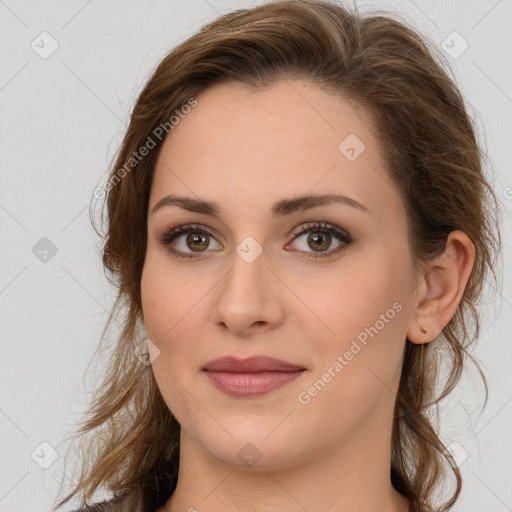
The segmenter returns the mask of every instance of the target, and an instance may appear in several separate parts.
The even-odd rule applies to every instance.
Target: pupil
[[[188,241],[193,243],[192,244],[193,248],[197,248],[201,249],[201,245],[206,247],[208,246],[207,242],[205,246],[205,239],[206,241],[205,235],[200,234],[196,234],[194,235],[189,235],[187,239]]]
[[[328,246],[328,242],[325,242],[326,238],[322,233],[318,232],[317,233],[310,235],[309,240],[311,242],[317,247],[321,248],[327,244]]]

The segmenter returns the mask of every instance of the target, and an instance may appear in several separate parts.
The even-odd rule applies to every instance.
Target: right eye
[[[206,249],[210,247],[210,239],[213,239],[213,235],[201,225],[183,225],[164,232],[158,238],[159,243],[169,248],[170,252],[177,257],[189,259],[196,258],[198,254],[206,252]],[[178,239],[178,251],[170,246],[175,244]],[[187,251],[190,247],[196,248],[197,250]],[[185,238],[180,240],[183,236]]]

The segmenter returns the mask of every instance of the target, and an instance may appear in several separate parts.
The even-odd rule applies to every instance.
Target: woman
[[[120,292],[110,320],[125,313],[124,324],[101,386],[79,433],[84,465],[74,489],[58,505],[81,493],[84,507],[102,486],[115,494],[91,510],[172,512],[201,510],[302,511],[448,511],[460,495],[461,475],[449,449],[437,437],[430,409],[453,389],[466,362],[468,345],[478,336],[478,315],[475,306],[500,245],[500,233],[491,207],[496,198],[482,171],[482,156],[462,96],[435,56],[436,49],[401,22],[379,15],[359,15],[330,2],[282,0],[223,15],[164,57],[137,100],[128,129],[106,186],[94,194],[105,198],[109,216],[102,261]],[[435,503],[434,493],[444,481],[446,467],[456,476],[456,488],[444,503]],[[440,391],[436,387],[443,367],[450,376]],[[476,324],[475,334],[468,329],[470,317]]]

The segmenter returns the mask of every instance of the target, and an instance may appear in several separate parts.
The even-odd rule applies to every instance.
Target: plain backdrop
[[[0,275],[1,348],[0,371],[0,512],[49,511],[56,496],[65,453],[53,451],[76,423],[96,383],[84,381],[84,372],[97,346],[114,294],[103,273],[96,235],[90,224],[89,207],[94,188],[106,178],[107,166],[122,137],[134,101],[150,72],[169,50],[218,15],[239,7],[256,5],[255,1],[187,0],[109,2],[102,0],[56,2],[0,0],[0,116],[2,132],[0,139],[1,184],[0,189],[0,224],[1,228]],[[440,46],[449,58],[458,84],[476,116],[492,166],[492,180],[503,206],[503,288],[485,310],[481,337],[473,355],[484,365],[491,392],[487,408],[479,415],[483,394],[476,372],[469,372],[445,411],[442,426],[443,439],[452,446],[464,478],[463,493],[455,512],[512,511],[512,345],[508,322],[512,312],[511,263],[512,155],[512,74],[510,66],[512,1],[461,0],[455,1],[402,0],[385,2],[357,2],[361,12],[376,6],[399,14]]]

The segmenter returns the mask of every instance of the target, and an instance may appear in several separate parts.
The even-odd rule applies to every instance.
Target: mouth
[[[304,367],[274,358],[263,356],[255,356],[242,360],[229,356],[216,359],[210,362],[202,368],[209,380],[216,388],[224,393],[232,396],[245,397],[259,396],[279,388],[293,381],[306,371]]]
[[[224,356],[211,361],[205,365],[202,369],[206,371],[219,372],[244,373],[271,372],[289,372],[306,369],[304,367],[275,358],[266,356],[254,356],[244,359],[239,359],[233,356]]]

